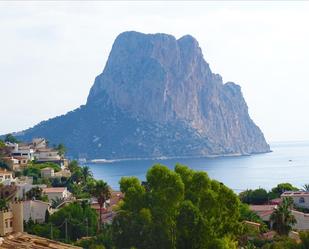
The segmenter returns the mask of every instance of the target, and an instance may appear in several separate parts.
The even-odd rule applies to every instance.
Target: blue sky
[[[73,2],[52,2],[26,1],[10,2],[0,1],[0,8],[0,78],[1,99],[0,112],[2,116],[0,126],[0,134],[22,130],[32,126],[39,122],[67,112],[86,102],[87,95],[96,75],[102,72],[115,37],[123,31],[132,30],[148,33],[167,33],[180,37],[186,34],[191,34],[198,40],[207,61],[214,72],[222,75],[224,81],[232,81],[241,85],[252,118],[261,128],[269,141],[299,140],[309,140],[309,118],[307,114],[309,87],[309,45],[309,2],[301,1],[279,1],[263,2],[251,1],[187,2],[181,1],[159,2],[143,1],[129,2]]]

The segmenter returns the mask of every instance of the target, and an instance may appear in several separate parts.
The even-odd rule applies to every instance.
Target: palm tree
[[[86,182],[87,178],[93,175],[92,174],[92,173],[89,167],[88,166],[84,166],[83,168],[82,166],[82,172],[84,180],[85,184]]]
[[[65,201],[64,198],[55,197],[57,198],[53,199],[52,198],[52,202],[51,207],[55,209],[56,208]]]
[[[307,192],[309,192],[309,184],[305,184],[303,187],[303,190]]]
[[[292,226],[297,222],[295,218],[292,214],[291,212],[291,208],[293,204],[293,200],[290,198],[284,198],[282,202],[274,211],[270,217],[270,219],[273,223],[274,230],[280,235],[288,235],[288,233],[292,230]]]
[[[102,223],[102,212],[104,204],[111,196],[111,193],[110,188],[107,183],[101,180],[97,180],[92,192],[92,195],[97,198],[98,203],[100,208],[100,226]]]
[[[8,205],[7,204],[6,199],[3,198],[3,200],[1,197],[0,202],[0,211],[7,209]]]

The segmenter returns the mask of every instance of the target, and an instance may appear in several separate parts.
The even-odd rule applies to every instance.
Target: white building
[[[46,178],[50,178],[54,177],[55,173],[53,168],[47,167],[42,169],[41,170],[41,177]]]
[[[46,139],[42,138],[35,138],[32,140],[32,144],[35,150],[47,148],[47,143]]]
[[[289,197],[293,199],[293,203],[297,206],[299,207],[308,208],[309,210],[309,192],[301,191],[285,191],[281,196],[281,198],[284,198]]]
[[[33,160],[34,158],[34,150],[28,145],[24,145],[14,144],[14,146],[11,152],[11,156],[16,157],[23,157],[28,159],[29,160]]]
[[[53,149],[47,148],[41,148],[43,149],[38,149],[34,154],[35,157],[37,161],[44,162],[57,161],[61,160],[61,158],[58,153],[58,151]]]
[[[23,182],[21,183],[16,183],[17,189],[18,189],[16,194],[16,198],[20,199],[24,199],[26,197],[26,193],[32,189],[33,188],[34,188],[38,187],[42,189],[46,188],[46,185],[42,184],[43,185],[34,185],[27,182]]]
[[[0,167],[0,183],[2,183],[6,181],[10,181],[9,182],[13,180],[13,172],[11,171],[5,170],[7,169],[1,169]]]
[[[52,202],[52,200],[61,199],[65,200],[69,199],[72,195],[67,189],[66,187],[54,187],[50,188],[44,188],[43,191],[44,194],[47,195],[49,202]]]
[[[50,206],[50,204],[49,203],[38,200],[27,200],[29,201],[24,201],[23,203],[24,221],[28,222],[30,218],[35,222],[38,223],[43,223],[45,222],[46,212],[49,212]]]

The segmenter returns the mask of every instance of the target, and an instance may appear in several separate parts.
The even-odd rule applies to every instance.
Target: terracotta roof
[[[282,197],[288,197],[303,196],[309,196],[309,192],[303,191],[288,191],[284,192],[281,196]]]
[[[273,209],[274,209],[278,206],[276,205],[251,205],[249,206],[250,210],[251,210],[255,212],[273,211]]]
[[[23,159],[28,160],[29,159],[28,156],[14,156],[12,157],[19,160]]]
[[[45,193],[61,193],[65,191],[67,189],[64,187],[54,187],[49,188],[44,188],[43,191]]]
[[[273,205],[279,205],[282,201],[282,199],[280,198],[276,198],[269,201],[269,203]]]
[[[261,225],[262,224],[250,221],[245,220],[244,223],[246,224],[255,226],[260,227]]]
[[[54,169],[50,167],[46,167],[46,168],[41,169],[41,171],[51,170],[55,170]]]
[[[35,151],[37,152],[59,152],[57,150],[50,148],[40,148]]]
[[[258,214],[261,218],[271,215],[273,212],[273,210],[270,210],[266,211],[258,212]]]
[[[263,237],[266,239],[272,239],[276,234],[276,232],[274,231],[268,231],[270,232],[263,233],[262,236]]]
[[[15,233],[4,237],[2,241],[0,239],[0,248],[3,249],[57,249],[81,249],[83,248],[75,246],[67,244],[66,244],[41,237],[36,236],[25,233]]]
[[[0,173],[7,173],[11,174],[13,172],[6,169],[0,168]]]

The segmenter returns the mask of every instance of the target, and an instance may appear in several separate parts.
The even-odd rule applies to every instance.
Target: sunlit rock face
[[[198,43],[192,36],[186,35],[179,39],[167,34],[144,34],[136,32],[126,32],[119,35],[115,41],[103,72],[97,76],[88,96],[87,104],[65,115],[43,122],[36,126],[21,133],[23,137],[29,139],[35,136],[43,136],[55,143],[62,142],[67,145],[71,154],[75,156],[81,155],[92,158],[119,158],[173,156],[193,156],[235,154],[239,155],[268,152],[270,150],[261,131],[250,118],[247,105],[242,95],[240,87],[234,83],[230,82],[224,84],[220,75],[213,74],[208,64],[204,59]]]

